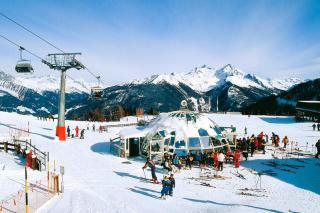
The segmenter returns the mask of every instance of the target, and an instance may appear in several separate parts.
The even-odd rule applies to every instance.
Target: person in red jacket
[[[80,136],[79,135],[79,127],[77,125],[75,129],[76,133],[76,137]]]
[[[151,181],[155,183],[159,183],[157,179],[156,172],[155,174],[156,167],[154,162],[149,158],[147,158],[147,160],[145,164],[142,168],[143,170],[147,168],[148,166],[151,170],[151,174],[152,178]]]
[[[218,158],[218,153],[219,152],[215,151],[214,156],[214,166],[217,170],[218,168],[219,163]]]
[[[32,150],[27,150],[26,153],[27,154],[26,158],[26,162],[25,166],[31,168],[32,162]]]
[[[240,167],[240,163],[241,155],[239,148],[238,151],[237,149],[235,153],[234,162],[235,168],[239,168]]]

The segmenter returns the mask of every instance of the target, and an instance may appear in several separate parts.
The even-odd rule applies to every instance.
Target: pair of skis
[[[244,179],[242,180],[246,180],[245,176],[238,171],[234,172],[229,172],[239,178]]]

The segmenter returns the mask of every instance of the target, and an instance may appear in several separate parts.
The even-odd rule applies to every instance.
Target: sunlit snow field
[[[219,174],[231,178],[224,180],[213,180],[209,183],[216,188],[201,185],[190,178],[199,177],[200,171],[197,167],[192,170],[185,170],[175,175],[176,185],[173,196],[164,201],[159,199],[161,186],[139,181],[143,176],[142,167],[144,162],[139,158],[129,159],[132,164],[123,164],[124,159],[109,154],[109,139],[117,136],[120,128],[111,128],[108,133],[85,132],[85,140],[69,139],[64,143],[57,141],[54,136],[56,122],[40,121],[34,117],[0,112],[0,138],[4,139],[9,136],[9,128],[13,129],[26,128],[29,121],[32,142],[43,151],[50,151],[50,160],[56,160],[57,165],[65,165],[65,193],[55,197],[38,210],[38,212],[291,212],[319,212],[320,200],[320,167],[316,165],[320,160],[308,159],[304,163],[293,160],[279,159],[278,161],[304,166],[292,173],[274,169],[263,164],[272,161],[272,150],[267,150],[267,155],[257,154],[247,162],[241,162],[240,172],[245,176],[246,180],[241,179],[230,173],[235,171],[232,165],[227,165],[225,170]],[[313,132],[310,122],[300,123],[295,123],[293,118],[289,117],[248,116],[234,115],[210,114],[209,117],[221,126],[235,126],[240,137],[247,126],[249,134],[257,134],[263,131],[269,135],[273,132],[279,134],[281,138],[287,135],[290,140],[299,142],[299,146],[305,146],[308,141],[308,150],[320,137],[320,132]],[[15,156],[0,152],[0,200],[22,188],[18,182],[23,181],[24,169]],[[262,197],[239,195],[239,189],[255,187],[257,175],[251,173],[247,168],[259,171],[273,169],[277,176],[262,176],[262,187],[265,191],[255,193]],[[65,121],[72,129],[77,125],[81,128],[86,128],[88,122]],[[31,181],[41,176],[45,176],[45,172],[30,172]],[[162,178],[162,170],[159,166],[157,173],[158,179]],[[150,172],[146,170],[146,175],[150,178]]]

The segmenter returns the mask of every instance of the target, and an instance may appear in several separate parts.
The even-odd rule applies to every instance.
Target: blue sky
[[[85,64],[94,72],[102,76],[104,83],[113,84],[132,79],[141,78],[158,73],[185,72],[196,66],[207,65],[218,68],[230,63],[246,72],[256,74],[262,77],[279,78],[293,77],[306,78],[315,78],[320,77],[320,1],[314,1],[291,0],[285,1],[277,0],[273,1],[219,0],[157,0],[97,0],[93,1],[65,0],[27,0],[1,0],[0,11],[11,17],[51,41],[64,50],[71,52],[78,51],[82,52],[81,61]],[[0,34],[5,35],[29,49],[42,56],[57,51],[6,20],[0,17]],[[18,57],[18,50],[0,38],[0,69],[10,73],[14,75],[14,65]],[[30,55],[24,55],[34,61],[35,75],[56,74]],[[81,77],[91,81],[95,80],[86,72],[73,70],[68,73],[76,77]]]

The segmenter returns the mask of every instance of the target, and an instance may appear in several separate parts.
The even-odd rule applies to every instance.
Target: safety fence
[[[53,197],[57,194],[55,191],[54,181],[55,177],[54,173],[50,173],[49,178],[45,177],[34,182],[29,182],[26,187],[25,181],[17,180],[8,180],[8,182],[13,181],[18,182],[21,186],[20,190],[14,193],[7,196],[7,197],[0,201],[0,213],[15,212],[28,212],[34,212],[38,209]]]
[[[101,127],[102,129],[102,131],[108,131],[108,128],[123,127],[131,126],[135,126],[139,124],[136,122],[134,123],[129,123],[119,124],[115,124],[105,125]]]
[[[26,150],[32,150],[32,154],[37,157],[35,159],[39,165],[38,168],[40,171],[47,168],[47,163],[49,160],[49,152],[44,152],[39,149],[33,144],[32,144],[31,140],[22,140],[12,139],[12,141],[11,142],[7,141],[4,141],[0,142],[0,150],[2,150],[5,152],[11,151],[16,152],[17,155],[21,154],[25,159],[26,155],[25,157],[26,153],[25,155]]]

